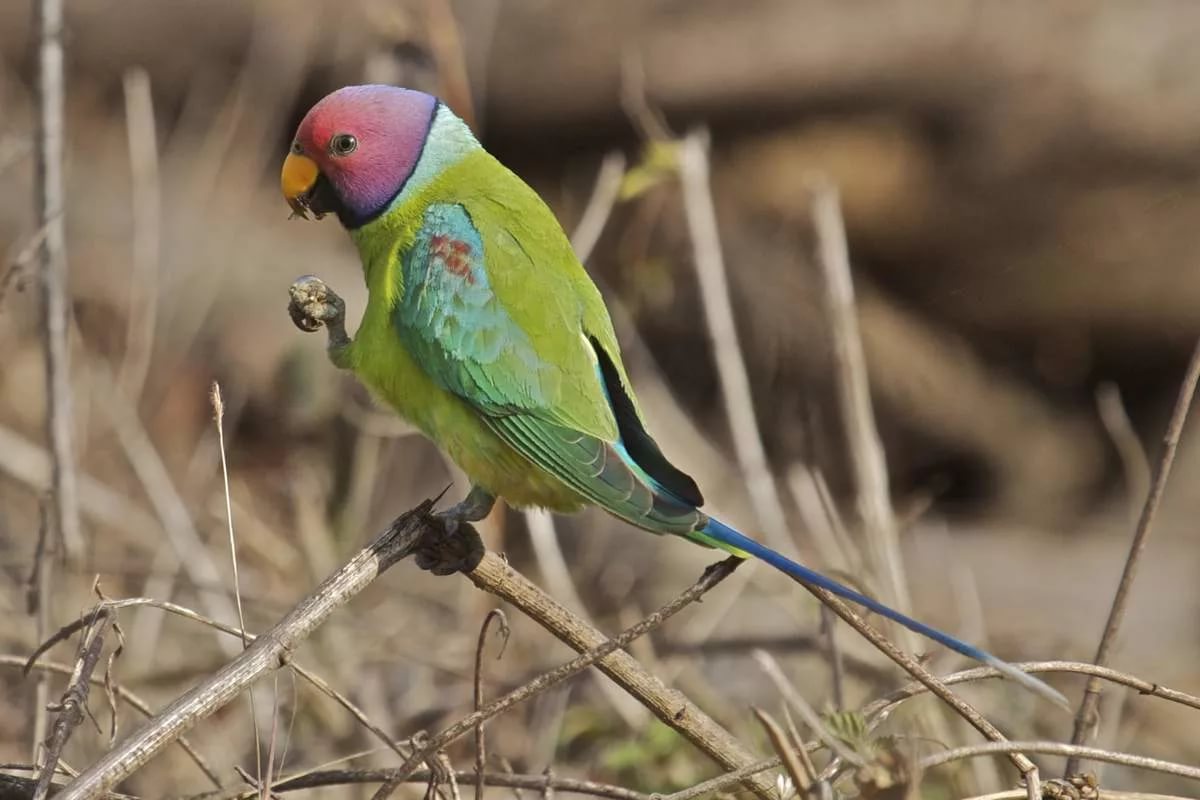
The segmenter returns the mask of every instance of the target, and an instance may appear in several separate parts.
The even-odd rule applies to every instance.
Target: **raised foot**
[[[294,324],[303,331],[314,332],[325,326],[332,329],[339,328],[344,324],[345,312],[345,304],[341,297],[322,280],[314,276],[304,276],[294,281],[289,290],[290,299],[288,309]]]

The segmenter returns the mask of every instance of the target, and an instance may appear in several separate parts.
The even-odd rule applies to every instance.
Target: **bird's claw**
[[[428,515],[427,522],[430,527],[429,533],[423,537],[415,553],[415,560],[418,567],[440,576],[463,572],[470,572],[478,565],[484,554],[483,543],[477,531],[471,523],[454,515],[441,512]]]
[[[288,310],[295,325],[300,329],[307,332],[315,332],[323,326],[341,324],[344,319],[345,311],[344,301],[322,280],[314,276],[303,276],[295,281],[289,289],[290,300]]]

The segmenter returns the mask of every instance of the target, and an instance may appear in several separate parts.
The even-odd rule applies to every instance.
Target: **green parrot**
[[[794,578],[853,601],[951,649],[986,664],[1065,706],[1065,698],[1053,688],[982,650],[886,606],[776,552],[699,510],[704,500],[694,480],[667,459],[645,427],[602,295],[582,266],[551,210],[527,184],[485,151],[464,122],[433,95],[397,87],[370,85],[341,88],[319,101],[301,121],[282,170],[280,188],[297,216],[336,214],[359,250],[370,299],[353,341],[344,333],[341,301],[313,277],[293,286],[293,316],[307,330],[329,327],[331,358],[338,367],[348,369],[448,454],[473,481],[466,499],[439,514],[450,523],[481,520],[500,496],[513,506],[573,512],[592,504],[639,528],[658,534],[674,534],[743,558],[756,557]]]

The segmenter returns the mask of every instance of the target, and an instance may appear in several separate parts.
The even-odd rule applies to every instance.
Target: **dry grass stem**
[[[1200,378],[1200,342],[1196,342],[1163,439],[1163,451],[1155,467],[1150,489],[1138,520],[1119,583],[1115,592],[1106,624],[1093,661],[1098,666],[1106,666],[1118,636],[1141,555],[1144,549],[1168,480],[1181,434]],[[1089,680],[1075,720],[1071,743],[1078,746],[1098,724],[1097,711],[1101,688],[1100,681],[1094,678]],[[1069,775],[1079,772],[1080,755],[1070,753],[1064,775]]]

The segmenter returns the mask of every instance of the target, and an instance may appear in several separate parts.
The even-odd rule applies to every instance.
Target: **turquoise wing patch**
[[[527,333],[516,324],[497,299],[484,264],[484,244],[465,207],[455,204],[430,205],[414,243],[402,257],[401,272],[404,287],[394,319],[397,331],[410,351],[440,385],[494,415],[545,407],[553,401],[560,377],[558,369],[541,358]]]

